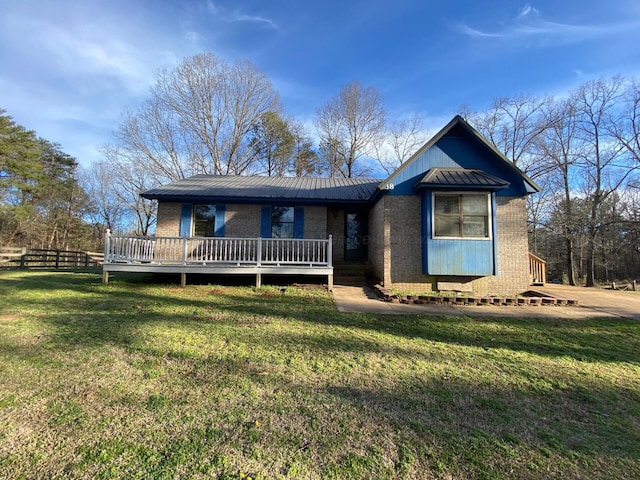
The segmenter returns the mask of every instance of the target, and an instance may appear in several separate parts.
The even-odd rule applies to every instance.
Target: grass
[[[380,316],[337,313],[329,295],[320,290],[232,287],[197,285],[182,288],[119,276],[105,287],[97,274],[1,272],[0,285],[0,478],[72,478],[363,479],[640,478],[640,323],[617,319],[567,320],[417,316]]]

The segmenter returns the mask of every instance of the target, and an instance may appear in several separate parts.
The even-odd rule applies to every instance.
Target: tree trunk
[[[567,270],[568,280],[569,285],[574,286],[576,285],[575,272],[574,261],[573,242],[571,238],[567,235],[566,242],[567,265],[566,263]]]

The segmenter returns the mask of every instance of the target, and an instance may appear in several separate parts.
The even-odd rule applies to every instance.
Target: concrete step
[[[367,274],[370,270],[371,266],[367,264],[355,264],[347,263],[345,264],[340,264],[334,265],[334,284],[352,286],[362,286],[366,285],[366,280]]]

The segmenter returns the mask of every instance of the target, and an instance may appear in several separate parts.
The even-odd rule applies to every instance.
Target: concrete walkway
[[[601,317],[626,317],[640,320],[640,293],[626,292],[616,292],[605,290],[560,286],[536,287],[535,290],[548,295],[564,298],[578,300],[579,307],[557,306],[465,306],[394,304],[381,301],[370,288],[335,285],[333,294],[337,309],[341,312],[398,315],[444,315],[482,317],[519,317],[542,318],[578,318]],[[609,293],[616,294],[609,297]]]
[[[537,291],[558,298],[573,299],[577,300],[580,305],[597,313],[598,315],[606,313],[612,315],[640,320],[640,292],[613,290],[585,287],[579,287],[563,285],[547,284],[543,287],[532,287],[532,290]]]

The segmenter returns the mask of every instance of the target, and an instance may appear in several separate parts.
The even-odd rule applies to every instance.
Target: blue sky
[[[125,109],[133,109],[145,98],[158,68],[175,66],[184,57],[208,50],[229,61],[247,58],[265,72],[280,93],[287,113],[310,124],[317,107],[339,92],[340,87],[355,79],[382,92],[391,120],[418,113],[433,132],[453,117],[462,103],[482,111],[496,97],[521,93],[560,94],[590,79],[617,74],[636,75],[640,73],[640,3],[636,0],[501,1],[477,2],[454,0],[335,1],[291,0],[254,1],[202,0],[124,0],[98,1],[0,0],[0,106],[20,124],[59,144],[84,165],[99,157],[98,147],[109,140]]]

